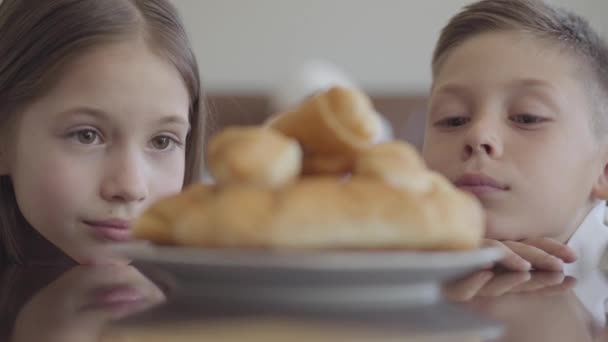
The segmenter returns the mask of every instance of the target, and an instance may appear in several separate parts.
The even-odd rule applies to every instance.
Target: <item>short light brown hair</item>
[[[588,72],[585,76],[589,75],[592,82],[585,82],[589,89],[594,107],[592,118],[593,126],[600,132],[604,133],[608,125],[608,46],[602,38],[585,19],[567,10],[553,6],[541,0],[482,0],[466,6],[460,13],[456,14],[442,30],[434,51],[432,61],[433,80],[437,77],[443,63],[452,50],[472,38],[485,33],[503,31],[518,31],[553,43],[567,53],[572,54]]]
[[[21,111],[52,88],[70,62],[90,49],[105,43],[141,36],[154,51],[174,65],[183,79],[190,96],[190,109],[189,118],[191,129],[186,141],[186,169],[184,185],[194,182],[200,177],[205,113],[203,105],[198,67],[184,27],[176,10],[168,0],[47,0],[43,1],[23,0],[5,0],[0,3],[0,132],[6,132],[9,125]],[[19,230],[31,227],[24,218],[17,205],[10,176],[2,176],[0,182],[0,258],[20,263],[23,250]]]

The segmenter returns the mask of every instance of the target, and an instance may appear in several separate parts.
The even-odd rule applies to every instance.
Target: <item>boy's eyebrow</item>
[[[458,83],[447,83],[447,84],[437,87],[434,92],[438,94],[452,94],[458,96],[464,97],[469,96],[470,92],[467,88],[466,86],[457,84]]]
[[[520,89],[525,88],[524,92],[529,92],[533,93],[537,97],[541,98],[544,103],[549,106],[553,109],[555,113],[561,112],[562,105],[560,99],[559,95],[559,90],[552,84],[542,80],[529,78],[525,79],[517,80],[510,85],[514,89]]]
[[[518,88],[522,87],[533,88],[544,88],[553,90],[554,86],[544,80],[531,78],[527,78],[525,79],[519,79],[514,81],[507,86],[510,88]],[[456,83],[449,83],[440,86],[434,91],[440,94],[452,94],[458,96],[466,96],[470,95],[471,90],[469,90],[467,86]]]
[[[525,79],[522,79],[514,81],[511,85],[511,87],[521,87],[540,88],[548,88],[553,90],[554,86],[547,82],[539,79],[529,78]]]

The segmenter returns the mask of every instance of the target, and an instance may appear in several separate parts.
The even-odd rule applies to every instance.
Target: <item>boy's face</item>
[[[514,240],[537,237],[551,237],[565,242],[593,204],[593,188],[605,169],[601,148],[591,129],[591,116],[593,109],[586,93],[580,68],[575,67],[577,60],[542,40],[513,32],[498,32],[481,35],[473,38],[451,51],[436,75],[431,95],[431,104],[427,122],[423,154],[430,167],[439,171],[464,190],[471,191],[478,197],[485,208],[488,220],[487,238],[503,240]]]
[[[184,180],[185,160],[185,140],[188,133],[189,95],[176,68],[156,55],[142,42],[130,41],[100,47],[75,60],[64,72],[63,76],[47,95],[28,106],[16,122],[8,158],[8,173],[13,181],[18,204],[26,219],[45,237],[77,261],[83,263],[96,263],[114,261],[106,248],[129,238],[130,224],[145,207],[160,197],[180,191]]]

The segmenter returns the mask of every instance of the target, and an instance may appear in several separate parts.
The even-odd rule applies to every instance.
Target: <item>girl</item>
[[[198,68],[182,23],[174,7],[166,0],[64,0],[44,1],[4,0],[0,5],[0,235],[2,261],[13,263],[53,263],[60,260],[87,264],[112,263],[119,261],[108,251],[111,245],[129,240],[129,225],[145,207],[160,197],[178,192],[185,186],[197,180],[200,168],[203,125]]]

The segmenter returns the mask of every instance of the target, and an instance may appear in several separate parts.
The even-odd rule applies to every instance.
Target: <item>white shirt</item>
[[[567,245],[574,250],[578,258],[576,262],[564,265],[564,275],[570,275],[578,280],[573,291],[582,304],[598,323],[605,325],[608,299],[608,280],[604,274],[604,269],[608,270],[608,265],[603,265],[603,260],[608,244],[608,227],[605,223],[606,202],[602,201],[593,208],[568,242]]]

